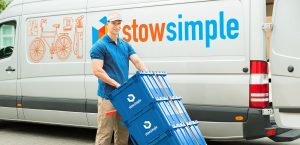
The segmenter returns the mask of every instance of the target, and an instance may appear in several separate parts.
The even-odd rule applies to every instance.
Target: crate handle
[[[171,100],[167,97],[161,96],[163,97],[157,97],[159,98],[155,100],[159,101],[167,101]],[[172,100],[181,100],[182,98],[178,96],[174,96],[170,97]]]

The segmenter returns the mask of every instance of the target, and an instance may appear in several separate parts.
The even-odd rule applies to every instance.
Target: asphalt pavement
[[[19,122],[14,122],[0,121],[0,145],[94,145],[94,141],[95,137],[96,129],[92,129],[71,127],[59,126],[38,124]],[[284,143],[276,143],[267,138],[262,139],[247,141],[214,142],[210,141],[207,142],[208,145],[300,145],[300,139],[292,142]]]

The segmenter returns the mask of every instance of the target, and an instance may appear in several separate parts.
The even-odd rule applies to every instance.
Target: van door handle
[[[7,66],[9,67],[5,70],[8,71],[12,71],[12,72],[16,70],[10,66]]]
[[[289,72],[293,72],[294,71],[294,67],[290,65],[289,67],[288,65],[288,70]]]

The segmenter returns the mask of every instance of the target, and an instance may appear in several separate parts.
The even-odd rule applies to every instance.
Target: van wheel
[[[46,51],[45,45],[42,39],[38,38],[36,38],[30,45],[29,49],[29,53],[28,51],[30,59],[35,63],[39,63],[43,58],[45,54],[45,49]]]
[[[60,35],[56,41],[55,44],[56,48],[56,52],[58,59],[62,60],[66,60],[70,55],[71,51],[71,46],[72,42],[71,38],[67,35]]]

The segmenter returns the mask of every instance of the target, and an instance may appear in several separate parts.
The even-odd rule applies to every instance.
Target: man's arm
[[[146,65],[144,63],[139,57],[137,54],[132,54],[129,58],[130,60],[139,71],[147,71],[148,69]]]
[[[103,68],[104,61],[102,60],[92,60],[92,70],[95,76],[105,83],[106,83],[117,88],[121,85],[113,79],[109,77]]]

